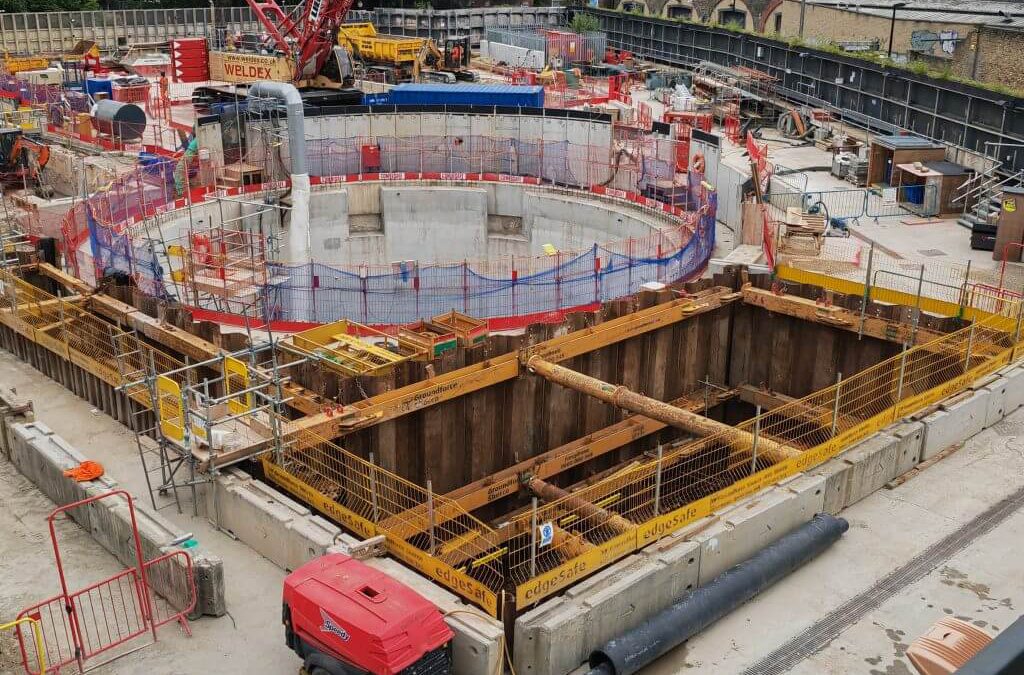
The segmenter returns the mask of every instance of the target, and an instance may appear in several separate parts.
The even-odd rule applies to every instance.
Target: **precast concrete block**
[[[699,582],[700,558],[702,548],[699,543],[690,539],[683,533],[676,533],[644,548],[639,554],[658,560],[664,567],[657,582],[667,600],[665,606],[680,599],[689,592],[696,588]]]
[[[1024,366],[1014,364],[999,371],[1001,376],[1006,382],[1006,388],[1003,405],[1004,411],[1004,415],[1008,415],[1020,408],[1024,403]]]
[[[309,560],[324,554],[340,531],[338,527],[312,514],[310,510],[261,481],[256,480],[240,470],[230,469],[216,480],[207,494],[207,511],[215,522],[265,557],[286,570],[294,570]]]
[[[698,585],[703,586],[723,572],[748,558],[757,551],[788,533],[823,509],[826,480],[824,476],[799,474],[788,480],[758,494],[722,515],[721,520],[693,538],[702,545]]]
[[[91,497],[108,494],[120,486],[108,473],[96,480],[80,482],[64,475],[64,471],[75,467],[87,458],[42,423],[13,425],[12,430],[16,443],[12,451],[12,460],[19,470],[56,504],[65,505]],[[120,495],[94,501],[66,512],[125,567],[137,565],[131,515],[127,501]],[[223,562],[218,558],[197,547],[189,549],[197,588],[197,608],[191,618],[197,618],[201,613],[219,617],[225,613]],[[167,551],[168,544],[185,533],[135,499],[135,514],[144,560],[153,560]],[[155,576],[154,590],[169,599],[172,605],[185,594],[184,574],[167,575],[175,580],[173,585],[161,584],[159,575]]]
[[[848,498],[849,480],[849,474],[852,469],[852,465],[840,457],[831,459],[812,470],[810,474],[822,477],[825,482],[823,490],[824,495],[823,506],[823,511],[836,516],[845,506]]]
[[[896,458],[896,476],[901,476],[915,467],[920,461],[925,431],[923,423],[916,421],[905,421],[887,428],[886,432],[897,439]]]
[[[991,392],[981,390],[956,397],[952,403],[943,405],[942,409],[931,414],[921,420],[926,428],[921,459],[925,460],[954,445],[962,442],[983,430]]]
[[[983,391],[988,393],[988,403],[985,410],[984,427],[987,428],[1001,421],[1005,415],[1005,406],[1008,384],[1007,380],[1001,377],[996,377],[990,382],[978,390]]]
[[[897,475],[898,467],[897,457],[898,453],[899,439],[887,433],[876,433],[843,453],[841,459],[851,464],[851,471],[847,474],[848,482],[846,507],[856,503],[882,487]]]
[[[556,597],[521,615],[515,622],[513,662],[517,673],[533,675],[562,675],[575,669],[585,661],[589,653],[583,653],[587,639],[586,622],[587,614],[579,604],[566,597]]]
[[[10,458],[12,440],[11,427],[16,424],[33,422],[35,418],[31,402],[21,397],[9,388],[0,387],[0,452],[5,458]]]
[[[696,587],[699,573],[700,543],[684,539],[685,534],[671,535],[600,571],[569,589],[561,596],[547,601],[517,618],[514,662],[517,672],[527,672],[533,675],[565,675],[583,664],[592,650],[664,609]]]
[[[77,466],[87,458],[65,442],[42,422],[13,425],[12,430],[15,440],[12,449],[11,459],[15,466],[52,501],[60,507],[86,498],[89,482],[79,483],[65,476],[64,472]],[[69,510],[68,515],[82,527],[89,529],[89,511],[83,507]]]

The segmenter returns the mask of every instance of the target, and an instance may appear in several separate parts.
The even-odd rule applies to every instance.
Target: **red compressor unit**
[[[342,554],[328,554],[304,565],[287,576],[284,582],[282,619],[285,627],[286,644],[302,658],[305,671],[311,675],[449,675],[451,671],[450,644],[453,634],[437,607],[407,586],[353,558]]]

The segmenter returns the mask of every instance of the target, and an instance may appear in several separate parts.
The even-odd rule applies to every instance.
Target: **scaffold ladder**
[[[124,392],[140,391],[139,384],[145,389],[149,405],[145,405],[130,397],[130,427],[134,435],[153,510],[160,510],[174,504],[178,513],[183,513],[179,489],[191,487],[194,509],[196,497],[194,468],[190,454],[180,452],[163,433],[160,422],[159,393],[157,389],[157,375],[151,352],[148,356],[142,349],[128,350],[121,348],[125,341],[114,338],[114,352]],[[191,467],[189,479],[183,481],[180,472],[185,465]],[[171,502],[158,503],[157,496],[163,497],[172,496]],[[143,365],[137,368],[131,364],[134,357]]]

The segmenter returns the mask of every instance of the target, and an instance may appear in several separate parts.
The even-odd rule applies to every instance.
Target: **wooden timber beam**
[[[748,384],[740,385],[737,389],[740,400],[755,406],[759,406],[767,412],[788,405],[786,412],[787,416],[798,421],[820,427],[830,426],[832,422],[832,411],[820,408],[815,408],[801,402],[797,399]],[[841,416],[840,421],[849,417]]]
[[[853,332],[859,332],[861,319],[859,313],[839,307],[825,307],[812,300],[792,295],[778,295],[769,290],[760,289],[747,285],[741,291],[743,302],[749,305],[760,307],[774,313],[782,314],[808,321],[822,324]],[[863,334],[878,339],[901,344],[909,341],[914,334],[914,345],[924,344],[944,336],[945,333],[919,327],[915,333],[912,325],[870,316],[865,316],[864,321]]]
[[[88,307],[100,315],[121,325],[127,326],[155,341],[196,361],[204,361],[224,355],[227,351],[217,345],[191,333],[150,316],[130,305],[101,293],[97,293],[85,282],[47,263],[36,265],[35,271],[56,281],[67,288],[89,297]],[[284,385],[285,394],[289,397],[288,406],[305,415],[317,414],[323,411],[323,406],[314,393],[298,384],[290,381]],[[260,371],[262,375],[270,377],[268,373]]]
[[[471,512],[493,502],[518,493],[526,476],[547,479],[601,456],[666,427],[665,423],[638,415],[631,415],[620,422],[521,462],[445,494],[435,512],[435,524],[439,525],[459,516],[464,512]],[[395,517],[394,523],[413,524],[413,529],[426,523],[425,509],[417,506]],[[676,399],[672,404],[696,411],[704,408],[703,394]],[[737,391],[711,390],[707,404],[712,407],[735,396]]]
[[[542,342],[525,350],[526,356],[538,356],[548,361],[555,363],[673,324],[688,318],[712,311],[739,298],[739,294],[726,287],[715,287],[701,292],[690,298],[682,298],[641,310]]]
[[[59,283],[68,289],[82,295],[91,295],[96,290],[87,283],[76,277],[48,263],[39,263],[41,264],[31,266],[33,270]]]
[[[661,421],[699,436],[722,436],[722,440],[736,450],[749,452],[755,440],[750,433],[632,391],[622,386],[614,385],[549,362],[537,356],[532,356],[526,364],[530,371],[548,380],[620,407]],[[759,451],[774,462],[798,455],[800,451],[767,438],[761,438],[758,444]]]
[[[599,457],[667,427],[666,423],[636,414],[632,414],[619,422],[533,457],[449,492],[444,496],[458,503],[460,507],[470,512],[500,499],[516,494],[520,490],[522,476],[527,474],[543,479],[549,479],[567,470]],[[695,412],[704,410],[703,394],[678,398],[670,403],[674,406]],[[736,391],[712,390],[709,394],[709,406],[713,407],[736,395]]]
[[[596,525],[606,525],[620,534],[631,530],[634,526],[631,522],[588,501],[563,489],[537,478],[531,478],[526,482],[526,486],[533,494],[547,502],[559,502],[586,519],[593,519]]]
[[[16,308],[22,308],[26,309],[35,308],[42,308],[57,305],[61,303],[66,303],[79,305],[83,298],[81,295],[74,294],[60,298],[53,298],[45,300],[32,302],[19,302]],[[9,307],[0,309],[0,312],[9,313],[15,313],[15,308]]]

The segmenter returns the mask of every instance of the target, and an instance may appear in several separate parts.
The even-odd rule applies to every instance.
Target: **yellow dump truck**
[[[418,38],[379,34],[372,23],[343,24],[339,30],[338,43],[352,55],[354,61],[361,62],[368,72],[384,72],[391,83],[422,80],[453,83],[458,80],[476,81],[476,75],[469,69],[470,57],[469,37],[448,37],[443,54],[432,39]]]
[[[365,63],[387,65],[411,69],[413,64],[420,58],[420,53],[424,46],[426,39],[378,34],[375,27],[372,23],[343,24],[339,30],[338,41],[339,45],[345,47],[352,55]]]

